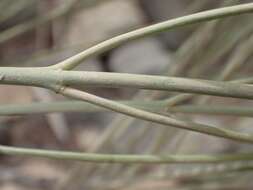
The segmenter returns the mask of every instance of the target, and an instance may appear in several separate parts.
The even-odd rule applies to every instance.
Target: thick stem
[[[56,90],[58,92],[62,86],[73,86],[82,85],[94,87],[99,87],[122,88],[122,87],[144,89],[170,91],[189,93],[193,93],[211,95],[229,97],[249,99],[253,99],[253,89],[252,85],[227,82],[210,81],[206,80],[192,79],[173,77],[142,75],[135,74],[117,73],[95,72],[66,71],[54,70],[43,68],[18,68],[2,67],[0,70],[0,84],[27,85],[47,88]]]

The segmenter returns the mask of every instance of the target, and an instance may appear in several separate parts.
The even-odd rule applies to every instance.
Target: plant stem
[[[240,153],[236,154],[212,155],[138,155],[116,154],[106,154],[86,153],[82,153],[67,151],[43,150],[26,148],[22,148],[12,147],[0,145],[0,153],[6,155],[23,156],[38,157],[42,157],[52,159],[56,159],[67,160],[88,162],[103,163],[107,162],[108,163],[124,163],[143,164],[147,163],[160,164],[186,163],[212,163],[229,162],[240,161],[245,160],[243,161],[253,160],[253,154],[251,153],[244,154]]]
[[[210,95],[239,98],[253,99],[253,89],[252,85],[244,84],[240,84],[232,82],[223,82],[213,81],[194,79],[190,79],[174,77],[144,75],[120,73],[92,72],[68,71],[52,70],[44,68],[18,68],[2,67],[0,70],[0,84],[25,85],[41,87],[57,90],[56,92],[63,86],[73,86],[82,85],[94,87],[98,86],[105,87],[116,88],[123,87],[145,89],[156,90],[171,91],[189,93],[193,93]]]
[[[199,114],[206,114],[211,115],[209,114],[216,115],[223,115],[238,116],[249,117],[253,117],[253,108],[249,107],[239,106],[228,106],[222,105],[224,106],[210,105],[183,105],[181,106],[169,107],[168,110],[170,112],[188,113]]]
[[[146,27],[129,32],[110,39],[103,42],[84,51],[57,64],[50,67],[50,68],[57,69],[70,70],[74,68],[80,64],[84,60],[91,56],[101,54],[118,46],[124,43],[147,36],[153,34],[169,30],[174,28],[205,21],[207,21],[236,15],[249,13],[253,11],[253,3],[249,3],[247,4],[239,5],[221,8],[201,12],[181,17],[163,22]]]
[[[185,121],[172,118],[166,116],[153,113],[142,110],[118,103],[114,101],[99,97],[85,92],[70,88],[66,87],[61,89],[60,93],[66,96],[73,98],[82,100],[93,104],[99,106],[130,116],[148,121],[168,126],[184,129],[214,136],[221,137],[238,141],[244,142],[253,143],[253,135],[233,131],[225,129],[192,122]]]
[[[0,116],[9,115],[13,115],[34,114],[54,113],[57,112],[84,112],[88,113],[93,112],[104,112],[109,110],[107,110],[102,108],[85,102],[83,101],[59,101],[55,102],[48,102],[25,104],[16,104],[0,105]],[[166,100],[144,101],[138,100],[135,101],[119,101],[120,103],[139,108],[152,111],[159,110],[166,107]]]

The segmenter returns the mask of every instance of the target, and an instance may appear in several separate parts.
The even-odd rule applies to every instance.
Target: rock
[[[161,45],[159,41],[153,38],[145,39],[132,42],[128,44],[117,49],[112,53],[110,63],[113,70],[117,72],[138,73],[155,74],[159,74],[167,68],[171,61],[169,54]]]
[[[72,20],[69,26],[69,29],[66,35],[66,40],[64,40],[63,44],[81,44],[79,43],[88,44],[93,44],[96,42],[101,41],[130,30],[139,26],[143,24],[143,16],[141,12],[135,4],[135,3],[131,1],[118,0],[116,1],[109,1],[105,3],[100,4],[91,8],[85,9],[72,18]]]

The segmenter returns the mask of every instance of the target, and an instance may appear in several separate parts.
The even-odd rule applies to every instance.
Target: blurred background
[[[251,2],[251,0],[124,0],[0,0],[0,66],[37,67],[52,65],[74,55],[83,50],[102,41],[123,33],[155,23],[181,16],[209,9]],[[151,123],[134,119],[111,112],[102,112],[96,113],[91,111],[83,112],[75,112],[5,116],[0,116],[0,140],[1,144],[24,147],[106,153],[164,154],[229,153],[251,150],[251,146],[205,135],[173,129],[169,130]],[[248,14],[179,28],[150,37],[125,44],[102,55],[89,59],[76,68],[76,70],[132,73],[200,78],[214,80],[232,80],[251,76],[253,69],[252,62],[253,48],[253,34],[252,15]],[[134,165],[82,163],[50,160],[1,156],[0,169],[0,189],[6,190],[27,189],[40,190],[44,189],[55,190],[104,189],[108,190],[119,189],[222,189],[253,189],[251,169],[239,170],[242,166],[251,166],[250,162],[245,163],[206,165],[197,164],[179,165]],[[0,105],[15,104],[28,104],[34,102],[53,102],[66,100],[65,98],[43,89],[31,87],[0,86]],[[194,114],[176,114],[179,117],[216,126],[222,126],[235,130],[246,132],[252,132],[252,119],[248,117],[240,117]],[[172,97],[177,93],[165,93],[124,89],[117,89],[91,88],[86,90],[95,94],[112,99],[161,99]],[[200,96],[195,96],[179,103],[193,103],[201,105],[231,105],[252,106],[250,101],[227,98]]]

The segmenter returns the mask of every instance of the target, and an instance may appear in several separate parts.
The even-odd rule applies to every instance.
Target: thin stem
[[[172,106],[168,106],[167,100],[159,100],[145,101],[138,100],[134,101],[117,101],[120,103],[142,109],[153,111],[159,110],[167,106],[167,111],[171,112],[188,113],[200,114],[225,115],[236,116],[249,117],[253,117],[253,108],[249,107],[235,106],[228,106],[222,105],[224,106],[210,105],[207,106],[203,105],[192,105]],[[29,104],[22,104],[0,105],[0,115],[3,116],[12,115],[35,114],[39,114],[59,112],[105,112],[109,110],[81,101],[60,101],[56,102],[33,103]],[[184,98],[189,94],[182,94],[182,98]]]
[[[67,151],[45,150],[25,148],[12,147],[0,145],[0,153],[5,155],[24,156],[49,158],[50,159],[56,159],[77,161],[88,162],[103,163],[107,162],[108,163],[124,163],[143,164],[147,163],[160,164],[186,163],[212,163],[229,162],[240,161],[245,160],[243,161],[253,160],[253,153],[242,154],[238,153],[239,154],[209,155],[138,155],[116,154],[106,154],[86,153],[82,153]]]
[[[247,4],[239,5],[221,8],[197,13],[186,16],[181,17],[163,22],[146,27],[129,32],[110,39],[103,42],[84,51],[57,64],[50,67],[50,68],[68,70],[72,69],[78,65],[84,60],[91,56],[97,55],[103,53],[120,45],[127,42],[147,36],[153,34],[169,30],[174,28],[205,21],[207,21],[230,16],[249,13],[253,11],[253,3],[249,3]]]
[[[88,113],[95,112],[104,112],[109,110],[84,102],[85,101],[58,101],[56,102],[45,102],[26,104],[16,104],[0,105],[0,116],[9,115],[13,115],[34,114],[54,113],[57,112],[84,112]],[[151,111],[161,110],[161,109],[166,107],[166,105],[167,101],[165,100],[145,101],[138,100],[134,101],[119,101],[120,103],[139,108],[147,110],[153,110]]]
[[[212,126],[185,121],[172,118],[166,116],[153,113],[142,110],[125,105],[103,98],[94,95],[81,91],[66,87],[68,88],[62,88],[59,93],[72,98],[83,100],[92,104],[106,108],[113,111],[137,118],[167,126],[179,128],[211,135],[214,136],[221,137],[238,141],[245,142],[253,143],[253,135],[236,132],[229,130]]]
[[[249,107],[241,106],[226,106],[224,105],[220,106],[214,105],[183,105],[181,106],[169,107],[168,110],[170,112],[189,113],[195,114],[222,115],[238,116],[249,117],[253,117],[253,108]]]

